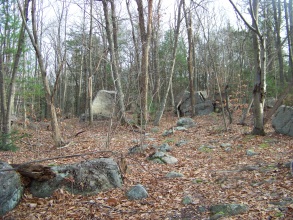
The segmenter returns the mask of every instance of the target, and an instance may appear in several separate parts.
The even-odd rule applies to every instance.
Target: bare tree
[[[283,59],[283,55],[281,39],[281,2],[282,1],[278,0],[278,7],[276,7],[276,3],[275,0],[272,0],[273,10],[274,14],[275,32],[275,43],[277,51],[279,66],[279,70],[280,82],[282,86],[284,83],[284,74]]]
[[[126,123],[125,112],[124,96],[121,83],[121,79],[119,71],[118,62],[117,52],[115,52],[115,47],[117,50],[117,27],[113,28],[113,23],[116,23],[116,20],[112,21],[112,26],[110,25],[110,21],[108,9],[108,1],[112,2],[111,3],[111,7],[112,19],[116,19],[116,15],[115,8],[114,0],[102,0],[103,7],[105,20],[106,24],[106,32],[108,41],[110,57],[112,70],[113,72],[116,91],[117,91],[119,108],[118,113],[118,117],[120,121],[122,124]]]
[[[11,130],[11,115],[14,93],[15,95],[15,86],[16,76],[19,65],[20,58],[23,51],[23,48],[25,40],[25,22],[23,21],[21,26],[19,35],[18,39],[17,50],[14,56],[12,68],[12,73],[8,88],[8,93],[6,97],[5,92],[5,90],[4,73],[2,51],[2,47],[1,45],[0,54],[0,80],[1,90],[0,88],[1,111],[2,117],[0,121],[1,122],[1,128],[2,138],[1,142],[2,146],[6,146],[7,145],[9,141],[9,137]],[[28,12],[28,0],[24,0],[24,10],[23,15],[27,20]]]
[[[157,5],[155,17],[157,19],[153,19],[152,32],[152,42],[151,40],[152,46],[152,72],[151,76],[153,94],[153,102],[157,104],[158,103],[160,103],[160,85],[161,81],[160,78],[161,76],[159,68],[160,63],[159,60],[159,38],[161,29],[160,28],[161,19],[160,19],[161,0],[159,0]]]
[[[185,1],[183,1],[183,6],[185,19],[187,32],[188,40],[188,65],[189,79],[189,83],[191,111],[191,116],[193,117],[195,114],[195,107],[194,109],[195,104],[195,100],[194,81],[194,46],[192,26],[192,17],[190,9],[189,10],[186,8]]]
[[[254,108],[254,127],[251,134],[258,135],[265,135],[264,126],[264,107],[266,92],[266,42],[265,38],[260,31],[258,23],[259,0],[250,1],[250,12],[252,20],[252,26],[248,23],[240,12],[235,5],[232,0],[228,0],[232,5],[237,13],[245,23],[248,28],[252,31],[253,35],[254,58],[255,62],[255,75],[253,92]]]
[[[42,77],[43,82],[45,90],[46,100],[48,107],[49,105],[51,116],[52,135],[56,147],[61,147],[64,143],[58,123],[55,105],[54,102],[54,94],[56,90],[56,85],[57,81],[56,80],[53,92],[51,91],[49,83],[47,76],[47,72],[42,54],[40,49],[36,25],[36,1],[32,0],[32,11],[31,9],[32,15],[31,21],[32,23],[32,33],[27,24],[25,15],[19,0],[18,1],[18,5],[24,24],[25,24],[25,28],[28,34],[32,44],[35,50]],[[58,79],[60,75],[64,62],[64,58],[63,56],[63,60],[58,67],[56,79]]]
[[[174,43],[172,51],[172,65],[171,70],[168,81],[167,82],[167,88],[164,94],[159,111],[157,113],[156,117],[154,121],[154,125],[158,126],[162,117],[164,111],[171,85],[173,77],[176,61],[176,55],[177,51],[178,39],[181,21],[181,8],[184,0],[180,0],[179,6],[178,7],[178,11],[177,20],[174,31]]]
[[[92,92],[93,88],[92,89],[93,73],[93,66],[92,62],[93,44],[92,40],[93,36],[93,0],[90,0],[90,22],[89,39],[89,71],[88,86],[88,90],[89,108],[89,122],[91,126],[93,123],[93,108],[92,104],[93,104],[92,96]]]
[[[149,50],[150,40],[152,28],[152,12],[153,0],[149,0],[148,3],[148,10],[147,29],[145,28],[144,9],[143,5],[142,0],[136,0],[138,8],[139,18],[139,24],[141,40],[142,49],[141,62],[140,80],[141,106],[141,114],[140,123],[141,125],[145,125],[147,123],[148,119],[148,86],[149,78],[148,74],[149,56]]]
[[[293,33],[293,14],[292,9],[293,5],[292,0],[289,0],[289,5],[286,0],[284,2],[284,3],[286,27],[286,32],[288,37],[287,38],[288,43],[289,59],[289,71],[291,74],[291,80],[293,80],[293,53],[292,49]]]

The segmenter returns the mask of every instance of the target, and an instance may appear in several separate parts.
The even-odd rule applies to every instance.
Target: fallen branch
[[[11,164],[11,166],[15,168],[15,170],[21,174],[21,175],[30,179],[36,180],[39,181],[44,181],[49,180],[55,177],[56,175],[51,169],[51,167],[38,164]]]
[[[11,171],[16,170],[20,167],[30,164],[43,162],[46,161],[61,159],[77,157],[81,157],[83,156],[95,154],[100,153],[107,153],[116,154],[116,152],[110,151],[96,151],[92,152],[80,154],[77,154],[62,156],[55,157],[43,159],[31,161],[21,164],[16,164],[19,166],[15,166],[14,164],[14,168],[10,169],[0,169],[0,172],[7,171]]]
[[[86,130],[83,130],[78,132],[73,136],[76,137],[80,134],[84,133]]]

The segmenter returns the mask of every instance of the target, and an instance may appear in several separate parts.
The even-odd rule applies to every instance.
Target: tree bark
[[[142,0],[136,0],[138,8],[139,18],[139,24],[141,39],[142,50],[140,78],[140,82],[141,108],[141,116],[139,124],[140,123],[143,127],[148,121],[148,86],[149,78],[148,74],[149,56],[149,50],[150,40],[152,28],[152,10],[153,0],[149,0],[148,3],[148,14],[147,29],[145,29],[144,10]]]
[[[254,125],[253,129],[251,133],[255,135],[265,135],[264,126],[264,105],[266,93],[266,44],[265,37],[261,34],[258,23],[258,18],[259,0],[253,0],[250,6],[250,12],[252,20],[252,25],[250,25],[239,11],[235,5],[232,0],[228,0],[249,29],[252,31],[253,35],[254,58],[255,60],[255,75],[253,92],[254,108]]]
[[[93,20],[93,0],[90,0],[90,22],[89,39],[89,71],[88,86],[88,90],[89,108],[89,124],[92,125],[93,123],[93,108],[92,103],[93,105],[92,92],[92,77],[93,73],[92,56],[92,50],[93,46],[92,44]]]
[[[253,22],[252,27],[257,31],[253,33],[253,39],[255,66],[255,77],[253,93],[254,103],[254,127],[251,134],[258,135],[265,135],[264,126],[264,107],[266,92],[266,52],[265,37],[260,34],[258,27],[258,18],[259,0],[253,0],[251,11],[251,14]]]
[[[178,37],[180,28],[181,18],[181,7],[184,0],[181,0],[178,7],[178,13],[176,27],[174,31],[174,43],[172,53],[172,64],[171,71],[169,76],[167,88],[163,97],[159,111],[157,113],[156,117],[154,121],[154,125],[157,126],[159,125],[161,119],[166,105],[167,99],[170,89],[172,82],[174,72],[176,61],[176,57],[178,41]]]
[[[153,25],[152,36],[153,34],[153,39],[152,43],[153,47],[152,61],[153,65],[153,71],[152,69],[153,75],[153,95],[154,99],[153,101],[156,105],[160,104],[161,99],[160,94],[160,82],[161,84],[160,76],[159,63],[160,65],[159,56],[159,44],[160,24],[160,18],[161,0],[159,0],[156,14],[157,19],[156,20],[156,25]]]
[[[192,18],[190,9],[188,13],[185,5],[185,1],[183,1],[185,18],[187,32],[188,40],[188,62],[189,82],[190,99],[191,105],[191,115],[192,117],[195,116],[195,107],[194,109],[195,104],[195,100],[194,81],[194,68],[193,64],[194,56],[193,58],[194,52],[193,53],[194,45],[192,34],[193,36],[192,29]]]
[[[116,57],[115,48],[113,37],[117,37],[117,33],[114,34],[113,32],[117,31],[117,27],[114,31],[113,27],[113,23],[111,27],[110,22],[108,10],[107,0],[102,0],[103,7],[106,24],[106,31],[109,47],[110,56],[111,64],[112,69],[115,83],[115,87],[117,92],[118,98],[118,104],[119,108],[117,114],[118,112],[118,119],[122,124],[126,124],[125,111],[124,96],[122,87],[118,65],[118,57]],[[116,17],[115,15],[115,11],[114,2],[111,2],[111,9],[112,15],[113,13],[112,19]],[[115,23],[116,23],[116,21],[112,21]],[[117,39],[114,40],[117,41]]]
[[[129,15],[129,19],[131,24],[132,34],[132,38],[134,46],[135,52],[136,64],[137,70],[140,65],[139,52],[137,43],[137,39],[136,39],[134,26],[132,17],[129,7],[129,0],[126,1],[127,10]]]
[[[20,12],[22,16],[23,21],[25,25],[25,28],[28,34],[35,51],[40,69],[45,90],[46,101],[50,109],[51,115],[52,136],[56,147],[61,147],[64,143],[58,123],[55,105],[54,104],[54,98],[51,94],[51,91],[49,83],[47,76],[47,72],[45,66],[41,51],[40,50],[37,32],[36,25],[36,17],[35,13],[36,9],[36,4],[35,0],[32,0],[32,33],[27,25],[25,16],[22,8],[18,0],[18,4]],[[58,72],[61,73],[60,69]],[[61,65],[60,68],[62,67]]]
[[[281,85],[284,85],[284,75],[283,58],[283,54],[282,49],[280,28],[281,22],[281,2],[282,1],[278,0],[278,11],[277,9],[275,0],[272,0],[273,10],[274,14],[275,30],[275,43],[277,51],[279,66],[279,71],[280,81]]]
[[[291,75],[291,79],[293,79],[293,57],[292,50],[293,32],[293,25],[292,5],[292,0],[289,0],[289,4],[288,6],[287,1],[284,1],[285,20],[286,22],[286,33],[288,37],[287,38],[288,43],[289,61],[289,72]]]
[[[2,139],[1,141],[3,146],[7,146],[6,145],[9,141],[9,137],[11,130],[11,115],[14,93],[15,95],[15,84],[16,76],[19,65],[19,63],[25,40],[25,24],[23,20],[20,30],[20,33],[18,39],[18,41],[17,50],[13,60],[12,73],[8,89],[8,93],[6,98],[5,92],[5,88],[4,77],[3,68],[2,57],[1,55],[0,57],[1,61],[0,62],[0,71],[1,97],[1,101],[2,125],[1,127]],[[25,19],[27,19],[28,13],[28,0],[24,0],[24,15]],[[1,54],[2,56],[2,51],[1,50]]]

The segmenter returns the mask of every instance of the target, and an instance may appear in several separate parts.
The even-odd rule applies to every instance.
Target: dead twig
[[[86,130],[83,130],[78,132],[73,136],[76,137],[80,134],[84,133]]]

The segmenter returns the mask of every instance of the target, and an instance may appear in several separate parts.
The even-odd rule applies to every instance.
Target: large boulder
[[[279,133],[291,136],[293,137],[293,108],[288,106],[283,105],[281,106],[280,106],[274,116],[272,121],[272,125],[276,132]]]
[[[206,115],[212,113],[214,109],[212,101],[208,99],[207,91],[196,91],[195,94],[195,104],[194,108],[196,116],[197,115]],[[190,96],[190,92],[186,91],[183,92],[185,93],[180,94],[176,99],[175,105],[176,107],[176,114],[178,110],[180,114],[180,116],[183,116],[190,115],[191,111],[191,105]]]
[[[56,177],[47,181],[39,182],[41,181],[32,181],[31,185],[30,190],[33,195],[37,197],[50,197],[56,189],[63,187],[70,192],[77,194],[91,195],[108,189],[122,186],[122,177],[119,168],[117,164],[113,159],[109,158],[101,158],[74,164],[57,166],[50,168],[56,173]]]
[[[94,100],[93,101],[92,107],[93,115],[94,119],[98,120],[103,119],[107,119],[111,117],[115,111],[116,93],[115,91],[99,90]],[[87,109],[87,113],[81,115],[80,119],[81,121],[85,121],[89,116],[88,110]]]
[[[14,208],[19,202],[22,196],[24,188],[22,185],[20,175],[7,163],[0,161],[0,212],[0,216],[2,216]],[[8,171],[1,171],[2,170],[10,170]]]

